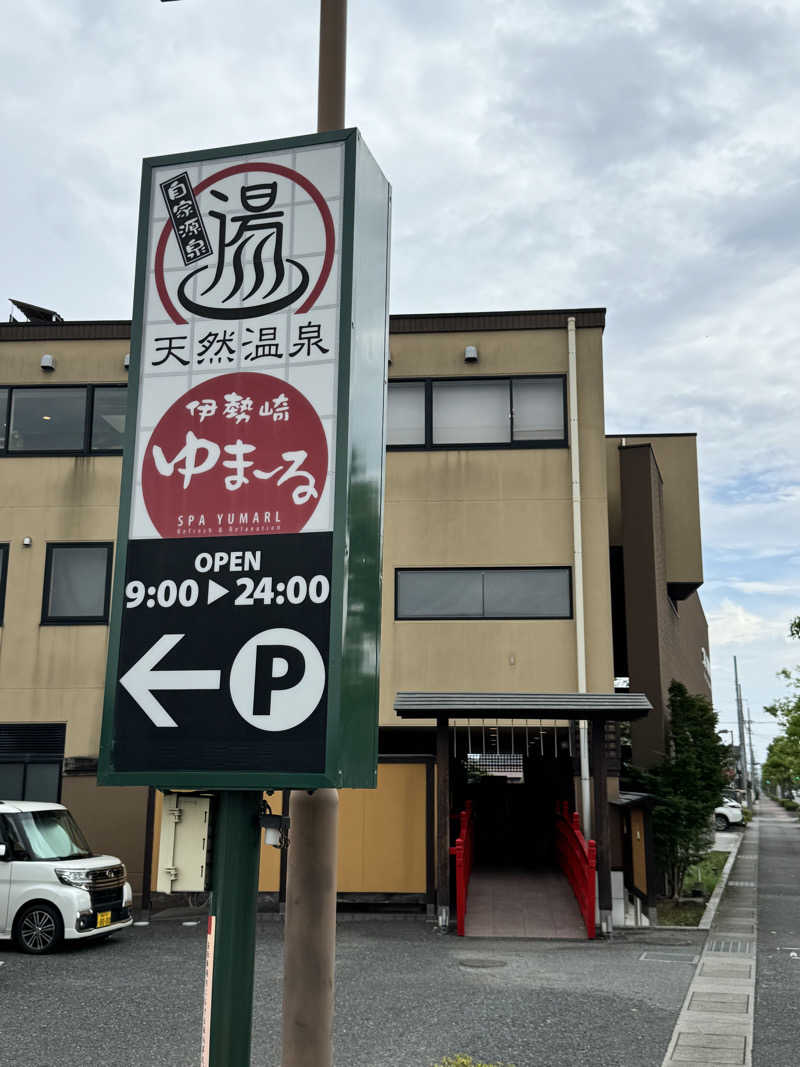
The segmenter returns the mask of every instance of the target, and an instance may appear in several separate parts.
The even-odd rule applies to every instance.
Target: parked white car
[[[118,858],[107,855],[93,855],[79,827],[67,809],[61,804],[0,800],[0,939],[12,938],[23,952],[43,954],[54,950],[63,940],[103,938],[120,929],[131,925],[132,890],[126,879],[125,867]]]
[[[731,824],[741,824],[744,819],[742,807],[738,801],[725,797],[722,804],[716,807],[714,815],[715,826],[716,830],[721,831],[727,830]]]

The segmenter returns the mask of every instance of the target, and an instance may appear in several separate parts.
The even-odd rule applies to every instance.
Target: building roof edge
[[[390,334],[400,334],[548,329],[566,329],[568,318],[575,317],[577,328],[605,328],[606,308],[579,308],[569,309],[474,312],[406,314],[390,314]],[[74,320],[54,323],[39,323],[19,322],[0,324],[0,341],[99,340],[129,340],[131,333],[131,320]]]

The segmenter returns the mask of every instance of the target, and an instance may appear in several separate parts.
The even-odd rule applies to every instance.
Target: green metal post
[[[224,791],[219,794],[213,827],[212,886],[206,970],[206,987],[203,1020],[203,1065],[210,1067],[250,1067],[255,938],[255,923],[260,847],[260,813],[262,793],[253,791]]]

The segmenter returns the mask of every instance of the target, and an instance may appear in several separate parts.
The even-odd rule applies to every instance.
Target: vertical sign
[[[375,784],[384,398],[388,329],[387,318],[389,187],[356,130],[144,161],[127,430],[100,769],[102,783],[200,787],[367,786]]]

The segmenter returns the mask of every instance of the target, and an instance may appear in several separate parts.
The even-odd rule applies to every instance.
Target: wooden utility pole
[[[334,1001],[339,792],[328,788],[311,793],[293,790],[290,802],[290,846],[288,851],[284,945],[284,985],[282,1035],[282,1067],[333,1067],[332,1036]],[[320,24],[318,95],[318,133],[343,128],[345,108],[347,0],[320,0]]]

